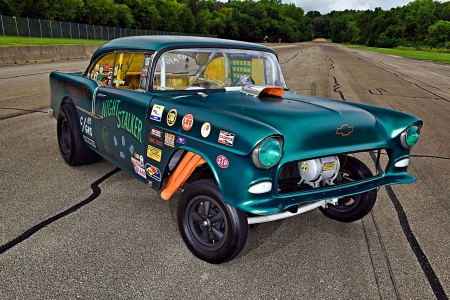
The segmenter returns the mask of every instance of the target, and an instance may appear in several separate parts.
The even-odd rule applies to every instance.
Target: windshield
[[[252,50],[230,49],[191,48],[189,49],[178,49],[165,52],[161,55],[156,64],[155,73],[153,76],[153,89],[158,90],[181,90],[204,89],[228,89],[232,87],[241,87],[248,84],[286,87],[276,56],[272,53]]]

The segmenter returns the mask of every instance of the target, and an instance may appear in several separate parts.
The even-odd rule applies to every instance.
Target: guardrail
[[[129,36],[152,35],[178,35],[193,36],[216,37],[215,35],[159,31],[151,30],[109,27],[67,22],[26,18],[0,15],[0,35],[6,36],[60,38],[80,39],[101,40],[109,40],[121,37]]]

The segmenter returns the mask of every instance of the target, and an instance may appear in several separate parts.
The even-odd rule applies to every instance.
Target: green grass
[[[425,60],[443,63],[450,64],[450,53],[445,53],[439,52],[435,49],[421,50],[422,51],[405,48],[379,48],[345,44],[343,45],[353,49],[370,51],[375,52],[394,55],[420,60]]]
[[[50,45],[73,44],[102,44],[107,41],[97,40],[73,39],[50,38],[22,37],[4,36],[0,36],[0,46],[17,46],[40,45]]]

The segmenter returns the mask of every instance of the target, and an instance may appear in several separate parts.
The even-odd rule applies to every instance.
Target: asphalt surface
[[[449,127],[450,121],[450,66],[348,49],[338,45],[323,43],[303,43],[276,47],[288,86],[298,93],[328,97],[344,101],[354,101],[383,106],[415,114],[424,120],[421,140],[413,150],[409,171],[419,179],[415,184],[394,186],[380,189],[374,210],[361,221],[345,224],[328,219],[317,210],[289,219],[262,224],[250,230],[246,247],[236,259],[221,265],[211,265],[197,259],[186,248],[178,232],[176,221],[176,207],[179,193],[169,201],[162,200],[157,193],[105,161],[82,167],[67,167],[59,153],[56,138],[56,121],[47,117],[45,113],[49,100],[48,76],[51,71],[83,71],[89,60],[73,60],[0,67],[0,299],[265,299],[447,299],[450,294],[450,206],[448,201],[450,174]]]

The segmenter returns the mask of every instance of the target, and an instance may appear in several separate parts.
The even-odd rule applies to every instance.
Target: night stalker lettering
[[[120,110],[119,111],[119,107],[121,100],[105,100],[102,105],[102,118],[111,117],[117,117],[117,128],[124,130],[128,132],[134,136],[142,144],[142,130],[143,124],[141,120],[134,115],[126,111]]]

